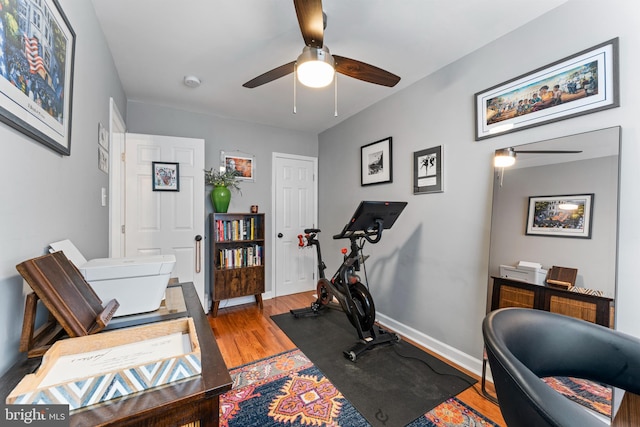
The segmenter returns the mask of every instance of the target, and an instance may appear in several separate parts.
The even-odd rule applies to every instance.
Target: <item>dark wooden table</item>
[[[219,426],[219,395],[231,389],[231,379],[213,334],[207,318],[200,304],[198,296],[192,283],[177,284],[182,288],[188,316],[193,318],[201,350],[202,375],[192,379],[148,390],[143,392],[82,409],[70,415],[70,426],[180,426],[192,423],[197,426]],[[4,403],[7,396],[24,376],[34,372],[41,363],[41,358],[28,359],[24,355],[0,380],[0,395]]]

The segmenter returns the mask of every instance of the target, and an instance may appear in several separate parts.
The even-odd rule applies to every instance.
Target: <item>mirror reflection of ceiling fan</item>
[[[499,149],[495,151],[494,162],[494,167],[502,167],[502,168],[511,166],[515,163],[517,154],[573,154],[582,153],[582,150],[516,150],[512,147],[508,147],[510,148]]]
[[[247,88],[255,88],[295,72],[299,81],[303,84],[310,87],[325,87],[333,81],[336,72],[363,81],[393,88],[401,78],[380,68],[349,58],[331,54],[327,46],[323,44],[324,32],[326,25],[326,16],[323,12],[321,0],[294,0],[294,4],[300,29],[306,46],[296,60],[273,69],[243,84]]]

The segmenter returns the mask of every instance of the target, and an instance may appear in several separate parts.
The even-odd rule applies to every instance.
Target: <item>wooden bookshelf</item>
[[[212,316],[217,316],[220,301],[254,294],[257,305],[263,308],[262,295],[265,289],[265,219],[263,213],[211,213],[209,223],[210,230],[211,284],[213,305]]]

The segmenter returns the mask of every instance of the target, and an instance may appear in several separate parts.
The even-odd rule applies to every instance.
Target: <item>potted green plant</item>
[[[241,193],[238,178],[239,174],[237,171],[228,169],[220,170],[215,170],[212,168],[209,170],[205,170],[205,184],[213,186],[210,196],[215,212],[220,213],[225,213],[227,212],[231,197],[231,191],[237,191]]]

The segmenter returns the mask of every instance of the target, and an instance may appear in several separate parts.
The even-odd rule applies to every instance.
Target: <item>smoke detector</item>
[[[198,87],[201,83],[200,79],[198,77],[190,75],[191,76],[185,76],[184,79],[184,84],[189,87],[194,88]]]

